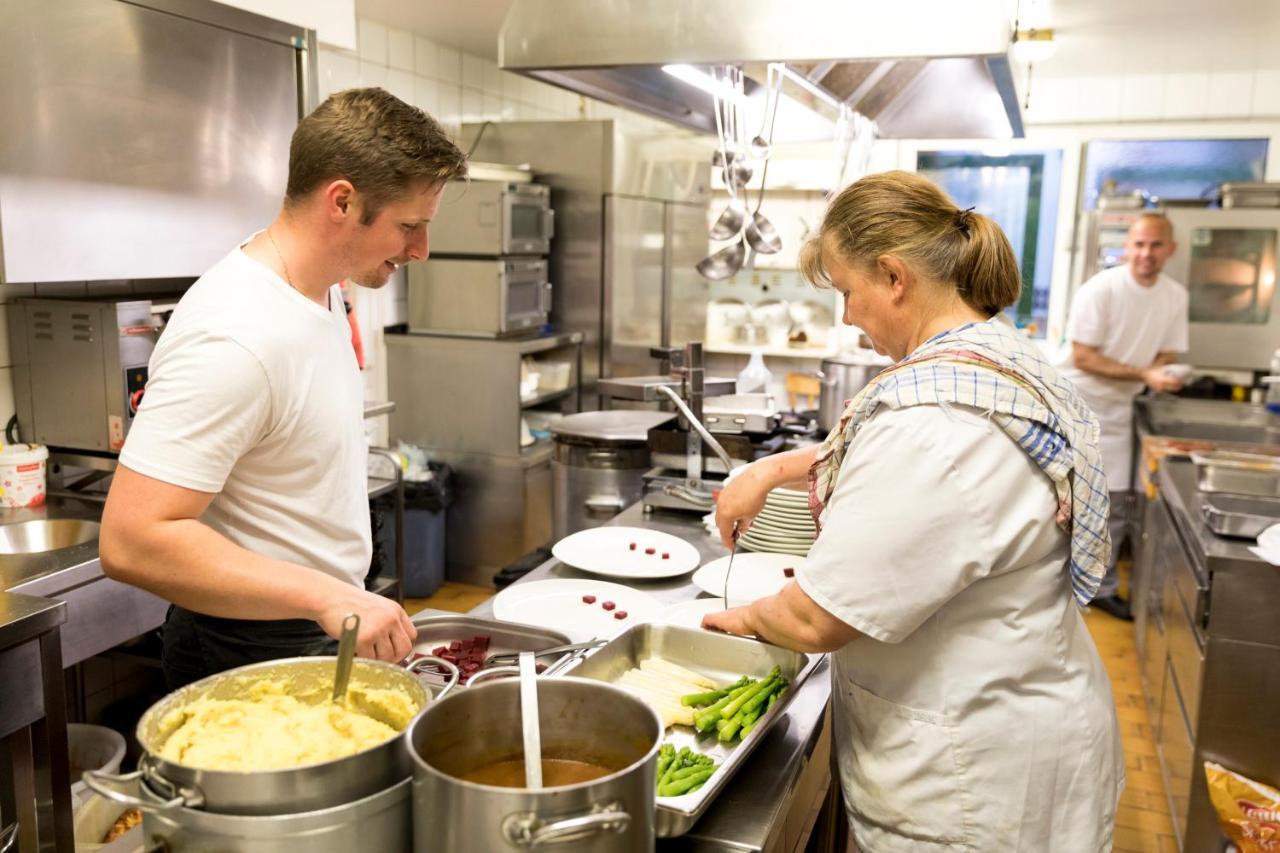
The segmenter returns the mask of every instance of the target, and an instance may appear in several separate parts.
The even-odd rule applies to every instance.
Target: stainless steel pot
[[[354,851],[409,851],[412,835],[411,779],[406,778],[389,788],[359,800],[326,809],[281,815],[226,815],[185,808],[143,813],[144,837],[149,845],[163,844],[163,849],[188,853],[350,853]],[[143,788],[143,796],[154,796]]]
[[[562,419],[552,426],[555,448],[552,462],[553,484],[553,536],[557,541],[577,531],[601,525],[643,496],[643,475],[651,466],[647,435],[650,428],[671,419],[671,413],[634,410],[612,410],[575,414]]]
[[[892,362],[888,359],[869,352],[857,351],[838,355],[822,360],[819,376],[821,387],[818,418],[820,428],[827,433],[836,426],[847,403],[880,372]]]
[[[408,740],[413,766],[414,851],[421,853],[447,850],[451,853],[495,853],[547,847],[563,853],[652,852],[654,845],[656,755],[664,730],[655,712],[645,703],[622,690],[600,681],[568,677],[539,680],[538,701],[543,757],[571,758],[622,768],[600,779],[575,785],[534,790],[491,786],[461,780],[461,775],[494,762],[519,758],[523,753],[518,682],[512,678],[473,686],[432,705],[409,727]]]
[[[330,701],[337,658],[320,656],[277,660],[240,667],[201,680],[173,692],[147,709],[137,725],[136,737],[144,752],[134,773],[117,775],[88,770],[84,778],[90,788],[107,798],[150,812],[197,809],[225,815],[285,815],[319,810],[351,803],[393,786],[410,775],[411,767],[403,737],[394,737],[374,747],[340,759],[293,768],[261,771],[225,771],[196,768],[164,759],[158,756],[175,723],[174,713],[199,698],[232,699],[243,697],[252,685],[266,679],[280,679],[288,682],[290,695],[315,703]],[[418,706],[418,717],[431,700],[431,693],[413,673],[426,665],[445,666],[451,678],[436,698],[445,697],[457,683],[458,669],[446,661],[430,656],[417,659],[410,668],[364,659],[354,661],[349,690],[360,687],[403,690]],[[125,789],[142,781],[160,798],[138,798]]]

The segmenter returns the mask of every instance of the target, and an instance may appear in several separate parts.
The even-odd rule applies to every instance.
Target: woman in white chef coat
[[[1109,549],[1106,480],[1098,457],[1098,423],[1032,343],[998,317],[1019,296],[1020,276],[1009,242],[991,219],[957,207],[938,187],[918,174],[892,171],[863,178],[838,195],[800,259],[808,279],[842,293],[845,320],[896,361],[849,403],[839,424],[822,445],[769,457],[746,468],[719,496],[716,520],[726,544],[759,513],[769,489],[806,480],[821,533],[794,581],[773,597],[705,618],[704,625],[804,651],[833,652],[834,732],[849,821],[861,852],[950,850],[1096,853],[1110,847],[1124,764],[1109,681],[1080,614],[1103,574]]]

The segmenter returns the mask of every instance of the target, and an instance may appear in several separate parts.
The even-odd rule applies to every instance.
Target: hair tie
[[[955,213],[955,224],[958,230],[962,232],[966,239],[969,239],[971,235],[969,219],[969,214],[976,208],[972,206],[963,210],[957,209]]]

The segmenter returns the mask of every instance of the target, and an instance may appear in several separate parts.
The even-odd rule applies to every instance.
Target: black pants
[[[163,642],[162,665],[168,688],[173,690],[208,676],[244,665],[281,658],[336,654],[337,642],[324,633],[317,623],[309,620],[244,620],[207,616],[171,604],[162,631]]]

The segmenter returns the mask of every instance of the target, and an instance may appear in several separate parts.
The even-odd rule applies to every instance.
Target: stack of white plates
[[[764,507],[750,526],[739,538],[740,545],[752,551],[807,556],[817,534],[816,528],[808,508],[808,496],[805,492],[781,488],[770,491]]]

